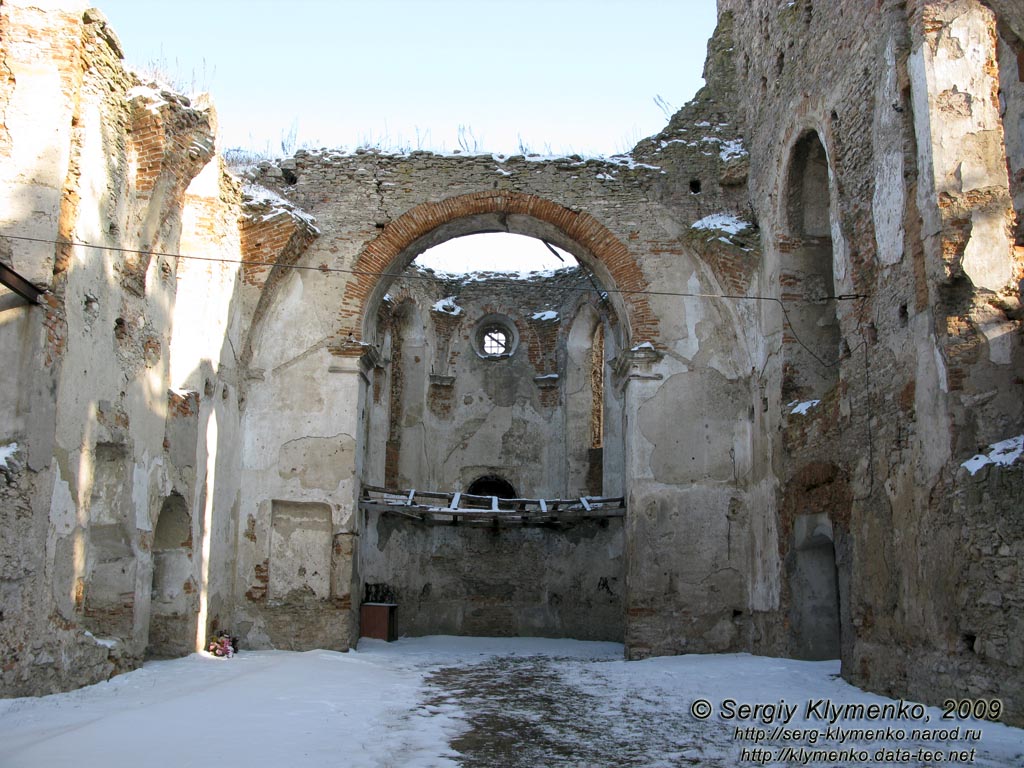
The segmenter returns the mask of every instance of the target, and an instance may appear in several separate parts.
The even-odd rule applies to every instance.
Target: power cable
[[[117,246],[102,245],[66,240],[40,238],[18,235],[1,235],[7,239],[46,244],[87,248],[123,253],[217,263],[232,264],[244,267],[262,267],[345,274],[360,276],[444,281],[436,275],[396,273],[322,266],[313,266],[221,258],[156,251],[148,251]],[[599,290],[589,269],[583,269],[603,302],[608,294],[628,296],[650,296],[761,301],[777,303],[781,309],[794,339],[819,365],[830,369],[845,359],[842,355],[830,364],[819,357],[799,338],[791,321],[785,303],[782,299],[769,296],[738,294],[720,294],[697,292],[660,291],[643,289],[607,288]],[[525,281],[494,279],[492,283],[505,288],[529,290],[535,288]],[[864,294],[841,294],[815,299],[812,304],[828,300],[849,301],[870,298]],[[590,290],[585,288],[574,289],[567,290]]]

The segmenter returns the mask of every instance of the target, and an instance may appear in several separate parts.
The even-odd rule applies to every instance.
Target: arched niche
[[[606,337],[610,335],[606,327],[606,319],[594,304],[588,302],[581,306],[572,321],[566,340],[565,400],[564,412],[567,462],[567,496],[600,495],[604,492],[606,416],[609,395]],[[609,451],[616,451],[616,441],[609,442]]]
[[[816,131],[807,131],[798,138],[791,151],[785,196],[785,235],[780,267],[781,298],[787,310],[784,316],[782,402],[820,398],[829,392],[838,382],[838,368],[835,364],[839,353],[840,333],[836,312],[832,227],[831,174],[827,152]]]
[[[503,477],[496,474],[481,475],[470,483],[466,490],[466,494],[480,496],[491,496],[503,499],[513,499],[518,497],[513,485]]]
[[[841,653],[840,630],[840,591],[833,529],[827,513],[801,515],[795,520],[793,549],[789,568],[791,649],[794,657],[807,660],[839,659]]]
[[[181,495],[172,492],[162,503],[154,531],[152,551],[152,582],[149,639],[146,653],[147,657],[173,657],[186,655],[194,650],[198,609],[192,558],[193,547],[192,520],[187,503]]]
[[[388,343],[388,365],[380,370],[387,392],[386,426],[387,437],[384,458],[384,484],[389,487],[403,487],[409,484],[408,477],[422,477],[419,468],[410,466],[410,462],[418,462],[424,455],[423,433],[421,421],[423,394],[426,384],[426,369],[421,363],[427,356],[426,335],[423,314],[412,299],[405,299],[398,302],[392,311],[382,315]],[[400,450],[404,444],[407,450]]]

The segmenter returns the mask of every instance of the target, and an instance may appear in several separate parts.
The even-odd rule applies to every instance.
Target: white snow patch
[[[508,171],[501,168],[496,167],[495,169],[497,173],[503,176],[508,176],[512,175],[512,171]]]
[[[11,443],[0,447],[0,467],[7,468],[7,460],[13,456],[18,451],[18,445],[15,441]]]
[[[243,196],[246,201],[259,205],[265,204],[271,206],[271,210],[262,216],[262,221],[266,221],[283,213],[298,218],[307,224],[316,234],[321,234],[314,217],[272,191],[256,184],[245,184],[243,188]]]
[[[1014,463],[1024,452],[1024,434],[995,443],[989,446],[987,455],[979,454],[960,464],[969,471],[972,476],[983,467],[989,464],[1001,466],[1008,466]]]
[[[97,644],[112,650],[119,644],[119,640],[115,638],[98,638],[89,631],[87,629],[84,633],[85,636],[93,640]]]
[[[748,228],[749,224],[733,214],[717,213],[705,217],[692,224],[690,228],[701,230],[716,230],[728,233],[734,235]]]
[[[547,374],[535,376],[534,379],[535,381],[546,380],[557,380],[561,377],[556,373],[550,373],[552,374]]]
[[[606,161],[632,169],[641,169],[662,171],[662,167],[638,162],[630,155],[615,155],[606,159]]]
[[[129,101],[137,97],[142,97],[149,100],[146,109],[154,114],[158,114],[161,107],[169,103],[161,94],[160,90],[150,86],[140,85],[132,88],[127,92],[126,96]]]
[[[740,157],[746,156],[748,153],[744,146],[741,139],[735,139],[721,142],[719,155],[722,161],[728,161]]]
[[[643,343],[636,345],[631,348],[631,351],[638,351],[644,349],[649,349],[653,350],[655,349],[654,345],[650,342],[643,342]]]
[[[458,316],[462,314],[463,310],[457,303],[455,295],[438,300],[433,306],[432,310],[439,313],[447,314],[453,316]]]
[[[539,311],[531,315],[531,319],[539,321],[551,321],[558,320],[559,316],[558,312],[551,310]]]
[[[806,415],[810,409],[820,404],[821,400],[815,399],[814,400],[804,401],[802,402],[794,401],[788,404],[791,409],[791,414]]]

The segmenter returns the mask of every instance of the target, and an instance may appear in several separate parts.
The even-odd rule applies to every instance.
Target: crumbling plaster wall
[[[552,498],[602,494],[602,488],[569,487],[569,476],[586,476],[586,456],[567,456],[566,392],[567,338],[581,304],[595,291],[581,270],[572,269],[547,277],[513,280],[496,276],[492,279],[437,280],[424,271],[395,281],[383,306],[381,323],[387,323],[391,348],[371,373],[374,396],[369,418],[390,420],[397,452],[393,479],[386,470],[364,466],[367,477],[376,477],[395,488],[465,490],[478,477],[497,473],[509,481],[520,496]],[[503,322],[516,339],[511,356],[490,359],[481,352],[477,335],[485,322]],[[589,430],[590,402],[581,419]],[[384,398],[384,393],[398,389],[401,397]],[[609,485],[621,494],[621,477]]]
[[[424,542],[386,524],[363,529],[355,501],[358,486],[387,462],[369,409],[385,350],[375,325],[391,278],[429,245],[472,231],[510,231],[541,237],[572,252],[607,288],[622,330],[608,383],[622,404],[622,474],[628,507],[620,551],[599,531],[524,535],[523,558],[607,563],[625,582],[593,603],[565,572],[527,586],[512,602],[542,605],[518,616],[491,600],[478,625],[516,633],[554,625],[586,635],[596,626],[564,609],[565,599],[591,606],[606,628],[620,609],[628,655],[734,650],[792,653],[794,549],[811,516],[828,517],[836,559],[844,676],[869,688],[931,701],[947,696],[1000,696],[1018,723],[1022,706],[1020,466],[987,466],[973,476],[960,464],[975,451],[1022,431],[1020,249],[1013,249],[1020,147],[1011,125],[1019,111],[1020,8],[1003,0],[923,0],[874,4],[720,0],[720,25],[708,48],[707,87],[656,136],[611,160],[306,152],[257,174],[277,195],[236,185],[212,159],[212,113],[169,92],[141,88],[122,70],[118,41],[100,16],[75,3],[4,2],[0,177],[6,181],[5,234],[128,248],[122,252],[7,239],[0,258],[50,290],[40,308],[0,296],[0,347],[33,374],[5,372],[2,445],[19,444],[4,466],[0,635],[4,693],[37,693],[91,682],[139,662],[149,635],[153,532],[166,499],[177,492],[191,515],[191,600],[182,600],[198,639],[210,628],[227,625],[253,646],[345,648],[356,640],[355,603],[369,579],[359,572],[359,551],[392,539],[401,555],[391,566],[410,574],[434,548],[451,559],[451,576],[436,600],[471,631],[459,588],[479,576],[457,552],[490,559],[480,594],[502,586],[494,574],[518,555],[508,539],[440,531]],[[779,305],[789,254],[804,245],[789,216],[793,148],[811,133],[824,149],[828,167],[828,226],[840,348],[818,405],[798,414],[782,398],[785,359],[795,347]],[[260,262],[239,268],[161,256],[178,252]],[[693,228],[718,212],[746,220],[746,228]],[[554,592],[564,601],[560,618],[549,614]]]
[[[266,415],[272,398],[300,396],[307,410],[292,416],[280,404],[245,437],[247,448],[258,444],[268,470],[287,434],[308,434],[307,418],[320,430],[344,413],[331,432],[362,439],[367,384],[358,359],[371,366],[383,340],[372,335],[378,305],[391,283],[365,273],[399,272],[424,248],[455,235],[478,231],[509,231],[542,237],[576,255],[608,287],[624,328],[625,348],[618,358],[614,383],[623,397],[626,491],[631,512],[626,527],[626,642],[633,656],[696,650],[733,650],[750,647],[753,611],[777,607],[776,568],[770,564],[773,496],[767,452],[758,451],[762,397],[753,373],[757,342],[742,330],[751,309],[713,295],[745,292],[759,262],[753,227],[739,234],[691,228],[693,222],[717,211],[743,215],[746,153],[728,116],[728,83],[717,98],[714,87],[663,135],[642,144],[631,157],[602,160],[412,154],[301,152],[278,167],[264,168],[257,179],[314,216],[321,233],[297,263],[324,269],[285,277],[264,289],[250,335],[254,358],[265,379],[251,387],[246,409],[252,409],[254,392],[266,389]],[[242,483],[254,489],[242,515],[254,514],[256,536],[269,517],[260,499],[283,498],[284,488],[272,471],[262,471]],[[723,63],[724,37],[713,40],[709,79],[732,77]],[[359,532],[351,500],[337,491],[345,533]],[[245,554],[243,573],[251,585],[259,582],[264,557]],[[657,286],[662,295],[621,294],[617,291]],[[359,447],[345,475],[356,477],[363,452]],[[329,412],[319,409],[326,392],[335,404]],[[325,388],[327,370],[339,371]]]
[[[4,249],[13,267],[48,291],[39,306],[6,308],[2,329],[5,347],[19,347],[26,373],[19,391],[6,392],[4,442],[17,442],[18,450],[7,463],[3,511],[2,638],[2,690],[8,694],[44,693],[94,682],[140,663],[149,645],[153,533],[163,501],[175,490],[189,500],[214,496],[196,462],[209,434],[198,429],[199,396],[169,393],[177,259],[159,254],[179,251],[189,183],[213,158],[213,114],[175,94],[144,87],[122,67],[119,43],[101,15],[74,1],[49,4],[12,2],[0,9],[5,64],[3,172],[8,180]],[[208,578],[212,559],[218,556],[230,575],[228,514],[219,520],[221,536],[214,534],[212,520],[190,508],[191,541],[205,543],[193,552],[194,569],[169,589],[196,593],[194,612],[177,629],[193,636],[172,638],[182,650],[192,650],[206,635],[203,610],[224,597],[222,585]],[[214,207],[238,210],[237,192],[215,172]],[[200,365],[185,339],[173,357],[178,368]],[[237,232],[233,215],[220,216]],[[229,307],[230,286],[220,296]],[[207,300],[218,301],[205,285]]]
[[[369,483],[397,489],[465,490],[479,477],[498,475],[510,482],[519,497],[555,499],[601,494],[602,465],[596,467],[597,488],[588,488],[593,401],[588,385],[569,392],[567,339],[581,321],[588,354],[603,303],[598,292],[581,267],[516,280],[502,275],[441,279],[412,265],[390,287],[379,313],[382,356],[369,371],[368,435],[385,446],[367,445],[363,473]],[[361,533],[360,566],[365,601],[389,600],[399,604],[398,625],[402,634],[540,635],[623,640],[624,542],[622,520],[582,522],[566,527],[478,529],[435,527],[370,512]],[[481,326],[498,318],[516,340],[510,356],[489,358],[482,353],[478,339]],[[614,435],[596,457],[601,463],[606,449],[612,466],[621,466],[621,435]],[[621,419],[621,400],[607,387],[609,420]],[[609,494],[622,494],[622,473],[604,479]],[[584,445],[570,454],[570,434]],[[603,308],[609,337],[616,332]],[[488,253],[479,254],[482,265],[490,262]]]
[[[1022,579],[1010,560],[1023,542],[997,521],[1017,517],[1021,485],[1019,467],[993,468],[973,477],[959,465],[981,448],[1022,432],[1019,262],[1008,236],[1014,226],[997,92],[996,18],[977,2],[884,2],[868,8],[848,3],[744,3],[722,0],[719,11],[736,19],[735,54],[741,91],[742,119],[751,156],[750,195],[766,249],[757,290],[777,293],[793,234],[786,212],[787,173],[795,144],[812,130],[825,147],[829,161],[834,292],[861,297],[835,303],[841,336],[839,350],[817,350],[822,359],[840,357],[834,390],[803,416],[779,402],[783,317],[769,304],[756,321],[763,335],[768,434],[780,434],[771,451],[780,486],[779,552],[791,558],[795,517],[826,512],[836,533],[844,677],[869,688],[931,701],[962,694],[1002,696],[1021,718],[1020,607]],[[765,642],[787,652],[792,638],[778,624],[765,633]],[[1007,10],[1006,24],[1020,25],[1019,10]],[[783,608],[788,611],[790,585],[782,579]],[[965,500],[985,498],[976,508]]]

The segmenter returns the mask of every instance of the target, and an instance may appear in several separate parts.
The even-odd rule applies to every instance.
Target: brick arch
[[[487,191],[461,195],[416,206],[392,221],[360,253],[353,268],[354,276],[345,288],[340,315],[341,336],[356,342],[363,340],[363,319],[372,316],[391,279],[381,274],[397,277],[424,248],[470,232],[505,231],[522,234],[534,234],[505,217],[523,217],[550,226],[578,248],[570,250],[598,275],[613,292],[613,300],[622,315],[631,343],[655,341],[659,325],[650,307],[647,296],[636,292],[646,291],[648,284],[634,257],[623,243],[596,219],[585,212],[575,211],[541,197],[509,191]],[[431,235],[447,225],[488,216],[491,225],[453,233],[417,249]],[[349,343],[340,351],[345,355],[360,355],[359,344]]]

